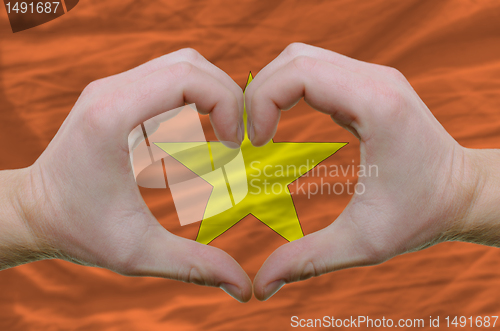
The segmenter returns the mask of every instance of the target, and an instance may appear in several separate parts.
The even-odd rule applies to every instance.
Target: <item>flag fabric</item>
[[[6,11],[0,12],[0,170],[30,166],[48,145],[86,85],[97,79],[119,73],[167,53],[190,46],[227,73],[243,88],[251,71],[255,75],[290,43],[298,41],[325,48],[364,61],[391,66],[401,71],[446,130],[462,145],[471,148],[500,148],[500,3],[496,1],[440,1],[400,0],[299,2],[295,1],[180,1],[86,0],[63,16],[42,25],[12,34]],[[367,316],[371,318],[414,319],[441,316],[441,324],[446,316],[500,315],[500,249],[455,242],[440,244],[419,252],[402,255],[380,265],[339,271],[285,287],[265,303],[252,299],[248,304],[240,304],[218,289],[155,278],[128,278],[103,269],[80,266],[60,260],[41,261],[0,272],[0,330],[290,330],[293,316],[308,318]],[[322,162],[323,167],[289,185],[297,215],[305,236],[332,223],[347,204],[351,195],[340,187],[357,181],[360,145],[355,137],[335,124],[328,116],[315,111],[302,101],[291,110],[283,112],[274,142],[342,142],[348,144]],[[252,279],[269,254],[288,241],[250,214],[209,244],[225,250],[239,262]],[[195,240],[201,223],[180,225],[171,192],[166,189],[139,188],[146,203],[162,225],[174,234]],[[301,193],[303,187],[325,187],[323,171],[328,171],[329,193],[309,195]],[[207,116],[200,117],[206,141],[217,140]]]

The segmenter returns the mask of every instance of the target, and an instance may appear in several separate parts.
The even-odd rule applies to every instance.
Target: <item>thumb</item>
[[[219,287],[234,298],[241,302],[248,302],[252,295],[252,289],[251,280],[241,267],[232,257],[222,250],[174,235],[160,226],[153,226],[144,237],[143,244],[131,263],[123,273],[129,276],[146,276],[161,277],[201,285]]]
[[[358,243],[356,227],[343,213],[333,224],[317,232],[310,234],[292,242],[285,244],[272,253],[264,263],[254,279],[254,294],[258,300],[266,300],[276,293],[284,284],[303,280],[337,270],[357,266],[372,264],[374,260],[365,245]]]

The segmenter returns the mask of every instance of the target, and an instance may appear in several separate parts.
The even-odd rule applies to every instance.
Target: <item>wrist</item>
[[[464,148],[464,154],[463,171],[465,180],[463,184],[465,188],[462,192],[456,192],[457,195],[465,197],[465,207],[462,216],[457,220],[455,229],[454,240],[462,241],[492,246],[500,246],[500,206],[499,202],[500,194],[500,176],[497,170],[500,163],[500,153],[498,150],[484,149],[470,149]]]
[[[42,240],[31,225],[30,215],[35,215],[36,211],[32,208],[34,201],[30,198],[32,197],[30,179],[30,168],[24,168],[24,169],[0,171],[0,225],[2,229],[0,233],[0,270],[26,263],[42,259],[47,256],[43,249],[41,244]]]

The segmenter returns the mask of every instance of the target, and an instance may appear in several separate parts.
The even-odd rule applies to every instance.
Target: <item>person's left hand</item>
[[[60,258],[84,265],[105,267],[123,275],[164,277],[204,285],[220,287],[240,301],[248,301],[252,294],[251,281],[238,263],[222,250],[173,235],[163,228],[153,216],[142,198],[134,178],[129,156],[128,136],[132,129],[149,118],[188,103],[195,103],[201,113],[209,115],[219,140],[240,144],[242,137],[240,117],[243,110],[243,95],[241,89],[231,78],[192,49],[185,49],[161,57],[126,72],[93,82],[85,89],[55,137],[41,156],[31,167],[23,170],[21,203],[24,213],[24,221],[28,226],[40,254],[46,258]]]

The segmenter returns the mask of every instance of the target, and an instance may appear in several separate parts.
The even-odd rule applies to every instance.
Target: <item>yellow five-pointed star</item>
[[[207,204],[197,237],[198,242],[207,244],[226,231],[245,217],[251,214],[279,234],[288,241],[292,241],[304,236],[289,189],[288,185],[343,147],[347,143],[292,143],[286,142],[276,143],[272,141],[261,147],[254,147],[245,133],[245,138],[241,145],[242,162],[240,167],[232,165],[224,167],[222,163],[234,158],[235,152],[223,146],[220,142],[198,143],[157,143],[155,144],[212,185],[213,189]],[[174,153],[187,147],[190,152]],[[248,78],[247,85],[252,81],[251,73]],[[225,198],[228,192],[230,198]],[[242,183],[246,186],[242,190]]]

